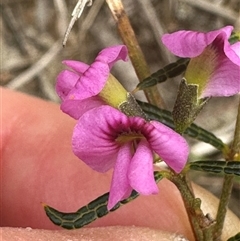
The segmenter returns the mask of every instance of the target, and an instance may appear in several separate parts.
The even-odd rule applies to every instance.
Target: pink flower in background
[[[98,95],[104,87],[110,75],[110,70],[114,64],[117,60],[122,60],[126,61],[127,55],[127,49],[125,45],[120,45],[103,49],[98,55],[95,60],[90,66],[84,63],[78,61],[70,60],[66,60],[62,62],[66,65],[73,70],[65,70],[60,73],[57,78],[56,89],[57,93],[62,100],[61,107],[62,111],[77,119],[85,112],[93,108],[104,104],[104,102]]]
[[[172,169],[178,173],[182,170],[186,163],[189,151],[188,146],[183,137],[161,123],[154,121],[148,122],[139,117],[129,117],[116,109],[106,105],[103,105],[84,113],[80,118],[74,130],[72,141],[73,151],[79,158],[93,169],[99,172],[105,172],[112,168],[114,168],[108,204],[109,211],[119,201],[129,196],[132,190],[134,189],[141,194],[146,195],[158,193],[158,188],[155,182],[153,174],[153,152],[159,155],[163,161],[167,163]]]
[[[230,96],[240,92],[240,42],[230,45],[228,40],[233,29],[233,26],[227,26],[217,30],[205,33],[192,31],[180,31],[163,35],[162,40],[164,44],[174,55],[185,58],[191,58],[190,62],[185,73],[185,77],[188,83],[198,84],[200,88],[199,89],[200,98],[215,96]]]

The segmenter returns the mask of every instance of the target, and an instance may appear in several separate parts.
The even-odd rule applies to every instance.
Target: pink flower
[[[105,103],[106,99],[100,97],[99,95],[105,86],[109,79],[116,84],[116,79],[110,75],[110,70],[115,62],[121,59],[122,60],[126,61],[127,55],[127,49],[125,45],[120,45],[103,49],[98,55],[95,60],[90,66],[84,63],[78,61],[68,60],[62,61],[66,65],[73,70],[65,70],[60,73],[57,78],[56,89],[57,93],[62,100],[61,107],[62,111],[77,119],[85,112],[93,108],[101,105]],[[119,86],[121,84],[118,84],[118,88],[122,90],[123,94],[126,92],[123,87]],[[118,92],[117,97],[122,93],[117,88]],[[114,89],[117,87],[112,87],[112,94],[114,94]]]
[[[129,196],[132,190],[134,189],[141,194],[146,195],[154,194],[158,193],[158,188],[154,180],[153,171],[153,152],[159,155],[161,159],[167,163],[175,172],[179,173],[185,165],[189,153],[187,144],[183,137],[161,123],[154,121],[148,122],[139,117],[129,117],[116,109],[106,105],[104,105],[88,111],[83,114],[75,127],[72,140],[73,152],[83,161],[93,169],[99,172],[105,172],[114,167],[108,206],[109,211],[119,201]]]
[[[230,96],[240,92],[240,42],[230,45],[228,40],[233,29],[233,26],[227,26],[217,30],[205,33],[190,31],[180,31],[163,35],[162,40],[164,44],[171,52],[177,56],[185,58],[191,58],[185,74],[186,81],[190,84],[195,84],[199,85],[199,92],[200,98],[215,96]]]

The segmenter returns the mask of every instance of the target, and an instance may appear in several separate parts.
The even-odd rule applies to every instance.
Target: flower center
[[[187,81],[188,84],[194,84],[198,85],[198,93],[200,96],[202,92],[205,88],[207,84],[207,83],[216,69],[218,63],[217,62],[218,54],[217,49],[213,45],[209,45],[200,55],[196,57],[191,59],[188,65],[187,69],[185,73],[185,77]]]
[[[136,140],[137,141],[145,137],[142,134],[133,132],[128,132],[130,133],[122,133],[114,140],[121,145],[127,143],[127,142],[131,142]]]

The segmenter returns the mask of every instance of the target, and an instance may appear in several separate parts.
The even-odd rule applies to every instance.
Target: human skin
[[[59,210],[67,212],[73,212],[109,190],[111,179],[111,171],[103,174],[95,172],[87,166],[72,153],[71,146],[71,135],[76,121],[60,111],[59,105],[5,89],[1,89],[2,100],[1,149],[1,202],[0,227],[13,227],[9,229],[5,228],[1,229],[3,240],[13,240],[14,234],[26,240],[33,240],[29,236],[29,229],[19,229],[15,227],[30,227],[38,230],[30,231],[36,241],[44,236],[45,240],[62,240],[58,237],[80,237],[86,240],[100,240],[101,235],[109,233],[103,240],[126,240],[132,235],[138,240],[151,240],[154,234],[163,239],[164,235],[182,234],[190,240],[194,240],[190,225],[179,193],[173,184],[166,180],[162,180],[159,184],[159,195],[143,196],[87,226],[92,229],[82,229],[71,232],[62,230],[50,222],[44,212],[41,202],[45,203]],[[230,220],[237,224],[239,220],[234,216],[230,216]],[[238,232],[233,229],[227,232],[233,235]],[[167,240],[175,239],[168,236]],[[216,208],[216,198],[213,202]],[[166,234],[165,231],[169,232],[174,234]],[[133,225],[141,228],[134,228]]]

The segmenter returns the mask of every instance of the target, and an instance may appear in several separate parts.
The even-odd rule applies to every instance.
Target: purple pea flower
[[[163,35],[162,40],[163,43],[174,55],[185,58],[191,58],[190,62],[185,73],[185,77],[188,84],[195,84],[199,86],[198,92],[199,98],[202,98],[214,96],[231,96],[240,92],[240,42],[230,45],[228,40],[233,29],[233,26],[227,26],[220,29],[206,33],[191,31],[178,31],[171,34],[167,34]]]
[[[119,104],[126,99],[126,91],[118,81],[110,74],[110,70],[115,62],[122,60],[126,61],[128,52],[126,46],[122,45],[114,46],[103,49],[98,55],[95,60],[90,66],[84,63],[78,61],[68,60],[62,62],[73,70],[65,70],[60,73],[57,78],[56,91],[62,101],[61,106],[62,111],[77,119],[84,113],[89,110],[96,107],[107,103],[117,108]]]
[[[106,105],[103,105],[86,112],[82,115],[75,126],[72,140],[73,152],[84,162],[93,169],[99,172],[105,172],[112,168],[114,168],[108,204],[109,211],[119,201],[129,196],[132,190],[134,189],[141,194],[146,195],[154,194],[158,193],[158,188],[155,182],[153,174],[153,153],[158,154],[163,161],[176,172],[178,173],[182,170],[186,163],[189,151],[188,146],[184,138],[166,126],[158,122],[154,121],[148,122],[140,117],[129,117],[116,109]]]

